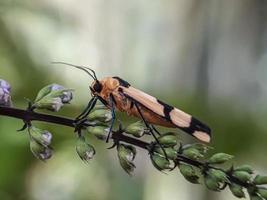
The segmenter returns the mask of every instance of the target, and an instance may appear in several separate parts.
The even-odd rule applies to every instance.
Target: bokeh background
[[[129,81],[132,85],[190,113],[208,123],[213,128],[213,140],[211,145],[217,152],[222,151],[236,156],[234,164],[248,163],[260,173],[267,174],[267,127],[266,123],[267,115],[267,0],[226,0],[222,1],[206,0],[143,0],[115,0],[0,0],[0,77],[11,82],[13,102],[16,107],[26,108],[24,97],[33,99],[40,88],[54,82],[76,89],[74,101],[58,114],[73,117],[77,116],[86,104],[90,96],[88,87],[91,81],[84,73],[66,66],[52,65],[50,61],[62,61],[80,65],[91,66],[100,77],[117,75]],[[94,200],[164,200],[182,200],[235,199],[228,190],[221,193],[209,192],[201,185],[193,185],[184,180],[177,170],[167,175],[156,171],[150,163],[147,153],[139,152],[137,156],[137,169],[131,178],[120,168],[115,150],[107,150],[108,145],[91,139],[97,150],[96,158],[86,166],[77,156],[75,150],[75,137],[72,129],[53,125],[38,123],[39,127],[45,128],[54,133],[53,146],[56,154],[46,164],[34,158],[30,151],[27,133],[17,133],[16,129],[21,128],[22,122],[15,119],[0,117],[0,199],[7,200],[19,199],[48,200],[81,200],[85,199]],[[193,143],[193,139],[181,134],[181,140]],[[126,124],[128,118],[121,114]]]

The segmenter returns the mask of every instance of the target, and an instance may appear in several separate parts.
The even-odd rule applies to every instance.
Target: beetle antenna
[[[85,72],[96,81],[98,81],[97,77],[96,76],[95,71],[87,67],[81,66],[76,65],[64,62],[50,62],[53,64],[61,64],[71,66],[79,69],[84,71]],[[92,72],[93,74],[93,75],[91,74]]]

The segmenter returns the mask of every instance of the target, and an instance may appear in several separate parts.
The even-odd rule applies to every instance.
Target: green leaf
[[[218,154],[214,154],[208,161],[208,163],[213,164],[222,164],[234,158],[232,157],[234,156],[224,153],[216,153]]]

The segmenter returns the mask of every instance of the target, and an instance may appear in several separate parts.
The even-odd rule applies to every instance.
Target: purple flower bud
[[[0,79],[0,104],[1,106],[5,106],[10,107],[11,105],[11,98],[10,94],[11,88],[10,84],[6,81],[2,79]]]

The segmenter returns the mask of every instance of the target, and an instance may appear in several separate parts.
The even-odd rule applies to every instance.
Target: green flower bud
[[[30,142],[30,148],[34,156],[39,159],[43,161],[47,160],[47,159],[51,158],[52,154],[53,153],[51,148],[48,146],[44,146],[36,141],[37,140],[31,139]]]
[[[95,154],[95,150],[94,147],[86,142],[84,137],[79,137],[76,144],[76,151],[79,156],[83,161],[87,162],[92,159]]]
[[[94,121],[94,120],[102,122],[110,122],[112,118],[112,114],[110,110],[108,109],[97,109],[93,110],[88,116],[88,118],[90,121]]]
[[[108,135],[109,131],[110,128],[105,126],[89,126],[88,128],[87,126],[87,131],[92,134],[97,138],[101,140],[106,140]]]
[[[69,103],[72,99],[72,93],[70,89],[65,89],[64,87],[57,84],[52,84],[45,87],[39,91],[33,105],[34,108],[45,109],[57,112],[63,105],[64,104]]]
[[[205,175],[204,181],[207,188],[214,191],[219,191],[220,189],[220,184],[217,180],[212,177],[208,175],[206,177]]]
[[[148,129],[144,126],[143,122],[139,121],[138,121],[134,123],[133,123],[126,127],[125,132],[134,136],[134,137],[138,137],[139,138],[143,136],[144,134],[148,133]]]
[[[176,145],[177,145],[177,141],[178,139],[176,134],[171,132],[163,134],[162,135],[158,137],[158,139],[159,143],[165,147],[172,147]]]
[[[265,176],[257,175],[254,180],[253,182],[257,185],[263,185],[267,184],[267,176]]]
[[[212,148],[204,144],[198,143],[194,143],[196,144],[188,144],[184,145],[182,149],[185,150],[193,148],[193,149],[197,149],[202,155],[206,154],[208,150],[212,149]]]
[[[262,200],[264,199],[259,196],[260,195],[255,194],[251,194],[253,195],[250,195],[250,200]]]
[[[183,150],[182,154],[187,157],[194,160],[199,160],[199,159],[204,157],[203,153],[202,155],[201,152],[199,150],[192,147],[190,148],[186,148],[188,149]]]
[[[231,183],[229,186],[230,190],[234,196],[238,197],[239,198],[245,198],[245,194],[243,190],[242,186],[238,185],[234,183]]]
[[[167,153],[167,158],[173,160],[177,158],[177,151],[174,149],[170,147],[168,148],[164,148],[166,155]],[[165,155],[161,147],[156,147],[154,151],[161,155],[162,156],[166,157],[165,156]]]
[[[218,154],[214,154],[208,161],[208,163],[213,164],[222,164],[228,161],[233,158],[233,156],[228,154],[222,153],[216,153]]]
[[[221,171],[222,170],[213,169],[209,169],[207,173],[208,173],[208,175],[217,181],[217,182],[222,183],[228,182],[227,176],[226,176],[225,172]]]
[[[32,126],[30,127],[29,128],[29,133],[32,139],[33,139],[38,143],[44,146],[49,146],[51,143],[52,138],[52,134],[46,130],[44,130],[37,128],[33,126]]]
[[[245,171],[249,173],[249,174],[253,174],[254,173],[252,168],[250,167],[252,166],[247,165],[243,165],[238,167],[237,168],[236,166],[235,171]]]
[[[170,161],[165,158],[165,156],[161,156],[160,154],[154,153],[150,156],[153,166],[154,164],[154,167],[160,171],[167,169],[172,169],[170,165]]]
[[[240,181],[245,182],[250,182],[252,175],[245,171],[234,171],[233,174],[233,176],[240,180]]]
[[[10,107],[12,103],[11,100],[11,98],[10,94],[11,88],[10,84],[6,81],[2,79],[0,79],[0,106],[3,106]]]
[[[267,199],[267,189],[265,188],[258,188],[258,189],[257,193],[260,194],[261,197],[265,199]]]
[[[131,146],[132,145],[119,144],[117,147],[119,161],[122,168],[130,175],[134,170],[135,166],[133,162],[135,158],[136,154],[136,150],[135,147]]]
[[[199,182],[199,178],[196,174],[196,172],[194,168],[192,166],[185,164],[180,163],[178,166],[182,175],[183,175],[185,179],[194,184],[198,184]]]

